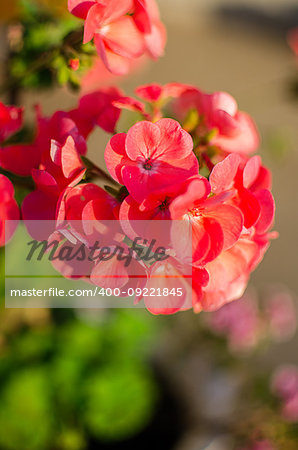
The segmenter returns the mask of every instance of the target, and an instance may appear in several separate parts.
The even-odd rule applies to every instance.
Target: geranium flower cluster
[[[83,42],[88,43],[93,39],[99,56],[108,70],[114,74],[121,75],[129,72],[131,65],[131,61],[145,54],[147,54],[154,59],[158,58],[163,54],[166,41],[166,30],[160,19],[159,11],[155,0],[68,0],[68,8],[71,13],[77,17],[84,19],[84,37]]]
[[[240,298],[246,287],[250,274],[261,261],[274,234],[270,232],[274,217],[274,202],[271,192],[271,173],[262,164],[260,156],[251,154],[255,152],[259,143],[259,136],[254,122],[247,114],[240,111],[234,99],[227,93],[206,94],[192,86],[173,83],[165,86],[154,85],[142,86],[136,92],[141,101],[124,95],[121,91],[115,88],[108,88],[82,97],[77,107],[69,112],[59,111],[49,118],[44,118],[37,107],[37,130],[35,140],[30,144],[3,144],[0,150],[0,164],[3,169],[19,176],[32,176],[36,188],[24,198],[21,209],[23,220],[54,220],[59,226],[66,221],[90,221],[111,220],[119,222],[126,237],[133,240],[135,236],[148,237],[148,232],[135,225],[144,221],[154,228],[154,224],[183,223],[183,228],[174,227],[171,238],[173,248],[168,259],[146,266],[139,260],[137,273],[142,272],[147,288],[172,287],[174,278],[178,275],[184,294],[174,307],[168,298],[166,304],[157,304],[145,298],[146,307],[154,313],[170,313],[189,308],[186,299],[197,313],[202,310],[213,311],[233,300]],[[99,169],[97,174],[105,179],[106,190],[87,180],[94,172],[82,157],[87,151],[86,140],[96,125],[108,132],[114,132],[122,109],[137,112],[141,117],[127,132],[114,134],[107,144],[105,151],[105,160],[109,175]],[[22,111],[15,108],[2,105],[1,134],[3,141],[20,128]],[[99,273],[126,274],[121,283],[129,282],[128,269],[118,261],[111,267],[100,265],[88,268],[88,278],[95,283]],[[4,219],[18,218],[18,213],[9,181],[2,181],[6,192],[2,205]],[[192,277],[183,276],[180,263],[189,266]],[[186,261],[186,248],[190,248],[191,258]],[[169,245],[164,235],[162,245]],[[178,119],[167,118],[168,114]]]

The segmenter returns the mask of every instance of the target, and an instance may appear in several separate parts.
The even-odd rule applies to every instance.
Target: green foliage
[[[108,312],[92,312],[92,318],[97,317],[97,322],[80,321],[70,311],[58,322],[51,317],[42,327],[29,325],[18,315],[12,320],[14,312],[1,312],[3,324],[8,313],[13,325],[11,331],[8,325],[2,333],[4,344],[0,346],[0,378],[1,382],[0,395],[0,448],[4,450],[38,450],[42,449],[81,450],[87,448],[89,438],[104,441],[119,440],[133,435],[145,427],[154,412],[157,399],[157,390],[154,379],[146,361],[150,346],[156,338],[156,325],[151,316],[142,311],[113,310]]]
[[[9,87],[20,88],[51,88],[55,82],[61,85],[68,85],[76,90],[80,85],[80,77],[92,65],[95,52],[93,45],[82,45],[82,23],[71,15],[57,16],[49,9],[31,0],[22,0],[20,21],[14,26],[13,36],[8,39],[10,47],[9,66],[10,79],[8,83]],[[72,70],[70,60],[74,58],[78,59],[80,63],[77,71]]]
[[[54,429],[53,416],[53,406],[50,400],[50,392],[45,369],[40,367],[35,368],[24,369],[12,375],[7,383],[1,399],[0,420],[0,447],[10,450],[20,449],[39,450],[42,448],[46,448]]]
[[[197,109],[193,108],[191,108],[188,112],[184,120],[183,124],[183,128],[190,133],[194,132],[197,127],[199,124],[200,119],[199,116]]]
[[[129,437],[142,428],[147,423],[151,416],[155,405],[156,393],[156,389],[149,371],[145,370],[135,363],[130,363],[124,366],[114,365],[107,367],[102,371],[97,373],[93,373],[85,385],[84,400],[82,414],[87,427],[93,435],[104,440],[116,440]]]

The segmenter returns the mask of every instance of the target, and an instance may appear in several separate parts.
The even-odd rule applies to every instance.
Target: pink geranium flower
[[[80,98],[78,108],[74,109],[69,112],[69,115],[76,124],[81,135],[86,139],[93,130],[95,126],[99,126],[105,131],[109,133],[114,133],[116,124],[120,116],[120,110],[113,105],[113,101],[114,101],[122,97],[121,91],[115,87],[107,87],[85,95]]]
[[[5,176],[0,174],[0,246],[5,245],[14,233],[18,223],[20,215],[19,208],[16,201],[14,197],[14,189],[12,184],[10,180]],[[6,221],[13,221],[8,224],[4,225]]]
[[[142,55],[145,49],[145,43],[142,35],[137,28],[133,19],[128,13],[132,10],[133,6],[132,0],[111,0],[102,2],[98,0],[81,2],[69,0],[68,5],[69,9],[73,14],[85,19],[84,39],[84,43],[90,42],[93,38],[98,52],[107,68],[112,72],[119,74],[127,72],[128,68],[126,58],[136,58]]]
[[[43,117],[39,107],[36,107],[37,123],[37,129],[35,138],[33,142],[29,144],[19,144],[7,146],[0,149],[0,166],[7,170],[22,176],[30,176],[32,169],[38,169],[39,164],[43,163],[48,160],[49,150],[51,146],[51,140],[55,140],[63,146],[70,135],[75,142],[77,151],[84,156],[87,150],[86,139],[97,125],[107,132],[112,133],[115,131],[115,127],[120,115],[119,109],[113,105],[113,101],[122,97],[122,93],[118,88],[112,87],[107,87],[88,94],[81,97],[79,103],[78,107],[68,112],[60,111],[55,112],[51,117]]]
[[[247,229],[254,225],[257,232],[261,234],[266,232],[272,225],[274,217],[275,208],[273,196],[269,190],[271,186],[271,175],[269,171],[261,165],[261,157],[255,156],[248,160],[242,159],[238,154],[231,154],[215,166],[210,175],[210,181],[213,193],[219,194],[223,192],[230,191],[233,195],[232,202],[240,208],[244,216],[244,224]]]
[[[14,106],[7,106],[0,102],[0,143],[8,138],[15,133],[22,127],[23,121],[23,108],[19,108]]]
[[[181,83],[169,83],[163,86],[154,82],[153,84],[149,84],[140,86],[135,90],[137,96],[143,100],[143,103],[131,97],[123,97],[113,103],[119,108],[134,111],[142,114],[144,118],[152,121],[156,121],[162,118],[163,114],[162,110],[166,103],[172,99],[177,98],[190,87],[189,86]],[[145,102],[150,103],[150,109],[147,113]]]
[[[125,287],[126,293],[128,289],[144,288],[147,282],[148,270],[142,262],[133,258],[129,265],[125,265],[125,257],[129,255],[130,250],[123,241],[121,244],[121,248],[123,251],[122,255],[124,258],[120,258],[114,257],[108,260],[104,260],[104,258],[95,264],[91,273],[90,280],[93,284],[97,285],[103,288],[120,288]],[[111,254],[115,250],[115,246],[104,246],[110,249]]]
[[[83,136],[81,135],[77,126],[68,113],[61,111],[56,111],[51,118],[42,117],[39,107],[36,108],[37,118],[37,129],[36,136],[33,143],[27,144],[18,144],[5,147],[0,150],[0,165],[5,169],[22,176],[30,176],[33,169],[38,169],[39,165],[45,163],[50,160],[49,156],[51,145],[51,139],[55,140],[63,146],[70,135],[75,142],[77,151],[81,154],[85,154],[87,150],[86,142]]]
[[[72,277],[86,277],[90,280],[91,275],[95,269],[95,262],[89,258],[88,252],[96,242],[100,242],[100,247],[107,247],[114,243],[113,236],[119,230],[121,231],[116,219],[117,211],[114,212],[118,205],[118,201],[112,197],[100,187],[92,183],[83,183],[73,187],[69,186],[63,193],[60,198],[56,212],[57,223],[57,231],[52,234],[51,239],[60,241],[66,238],[64,245],[74,247],[74,252],[84,245],[87,257],[81,260],[63,261],[56,260],[52,262],[54,266],[63,276]],[[104,281],[109,282],[106,278]]]
[[[37,220],[55,220],[57,215],[57,208],[62,200],[66,189],[75,185],[84,177],[85,169],[81,161],[73,138],[70,136],[63,146],[56,141],[52,141],[50,154],[39,168],[32,170],[32,176],[35,182],[37,189],[29,194],[25,198],[22,205],[22,212],[24,220],[28,221]]]
[[[223,151],[229,153],[235,152],[243,154],[248,154],[257,150],[260,142],[259,134],[251,117],[247,114],[238,110],[238,106],[234,98],[226,92],[216,92],[212,94],[206,94],[194,87],[192,87],[182,94],[176,102],[174,108],[178,116],[185,115],[190,109],[195,108],[199,116],[199,124],[195,134],[203,141],[206,137],[209,144],[217,147]]]
[[[73,14],[85,20],[84,37],[84,44],[94,39],[98,53],[106,67],[113,73],[118,75],[122,75],[128,72],[130,68],[130,60],[141,56],[147,51],[151,57],[158,58],[163,52],[166,39],[166,34],[165,29],[160,20],[158,8],[154,0],[93,0],[87,1],[69,0],[68,5],[69,11]]]
[[[168,290],[167,295],[144,296],[144,302],[147,309],[155,315],[160,314],[166,315],[175,313],[179,311],[190,309],[193,305],[193,301],[196,301],[200,295],[200,287],[208,283],[208,275],[205,269],[191,269],[191,265],[188,270],[186,266],[173,258],[169,258],[164,261],[154,263],[150,268],[149,275],[146,286],[150,292],[151,288],[155,292],[159,292],[163,293],[164,288]],[[192,284],[192,280],[191,273],[196,270],[196,285],[194,290]]]
[[[105,160],[109,171],[113,178],[120,183],[125,185],[132,196],[135,200],[141,202],[152,192],[158,190],[182,180],[198,173],[198,164],[195,156],[192,151],[193,145],[191,136],[185,131],[181,127],[179,123],[171,119],[163,119],[154,124],[146,121],[139,122],[126,133],[115,135],[108,144],[105,153]]]
[[[106,224],[102,227],[99,221],[114,221],[113,230],[110,232],[114,232],[117,225],[117,220],[119,206],[119,202],[100,187],[92,183],[84,183],[76,186],[67,188],[58,205],[56,216],[58,223],[64,223],[65,221],[82,234],[86,241],[86,236],[92,240],[92,236],[98,234],[100,229],[106,228]],[[110,244],[108,232],[105,240],[109,246]],[[119,230],[121,225],[118,226]]]
[[[177,185],[173,185],[157,191],[152,192],[142,203],[138,203],[130,194],[123,201],[120,207],[119,216],[122,228],[128,237],[133,240],[136,238],[141,237],[149,242],[155,241],[154,249],[160,246],[172,249],[175,245],[175,235],[177,234],[175,226],[178,226],[180,235],[189,233],[188,226],[185,221],[174,223],[171,219],[170,206],[172,202],[181,191],[181,187],[179,183]],[[191,242],[189,238],[184,256],[188,260],[188,264],[191,264],[192,253]]]
[[[221,251],[234,245],[241,233],[243,224],[242,214],[236,207],[224,204],[224,197],[208,199],[211,190],[208,181],[203,177],[195,176],[190,178],[183,183],[174,185],[152,193],[139,205],[130,195],[124,200],[120,209],[120,220],[125,221],[126,230],[130,236],[145,235],[146,239],[153,232],[149,223],[147,232],[143,224],[138,228],[138,220],[154,221],[159,220],[173,220],[178,221],[173,225],[172,236],[173,244],[178,256],[183,257],[185,250],[189,245],[188,240],[192,240],[192,262],[197,266],[201,266],[217,257]],[[184,221],[180,228],[178,223]],[[169,236],[167,237],[166,242],[168,242]]]
[[[158,102],[162,102],[170,98],[178,98],[186,91],[191,87],[185,84],[179,83],[170,83],[162,85],[155,83],[139,86],[135,91],[138,97],[148,102],[153,103]]]
[[[183,182],[168,186],[165,187],[165,188],[151,192],[141,203],[136,201],[130,194],[122,202],[120,210],[120,220],[134,221],[145,220],[149,221],[156,220],[171,220],[172,216],[170,210],[170,206],[174,199],[185,190],[185,183]]]
[[[88,220],[111,220],[115,219],[115,215],[113,212],[114,208],[118,205],[118,201],[109,195],[108,193],[98,186],[92,183],[86,183],[70,188],[67,192],[63,200],[63,206],[60,204],[59,216],[59,220],[75,221]]]
[[[211,187],[207,179],[203,177],[197,176],[187,180],[181,190],[181,194],[174,199],[169,207],[172,219],[177,220],[186,220],[189,224],[191,230],[193,254],[193,263],[197,266],[202,266],[218,257],[222,251],[230,248],[236,243],[240,236],[243,225],[243,218],[240,210],[232,205],[225,204],[225,196],[218,196],[208,197],[211,192]],[[184,239],[189,239],[189,236],[179,236],[178,232],[175,249],[176,248],[179,254],[179,246],[182,253],[185,245]]]
[[[136,24],[138,28],[144,35],[145,44],[148,51],[151,57],[155,59],[159,58],[163,54],[166,41],[166,30],[160,19],[159,10],[155,0],[134,0],[134,13],[133,17]]]

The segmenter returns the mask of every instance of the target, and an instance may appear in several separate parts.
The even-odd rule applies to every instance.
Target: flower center
[[[201,217],[201,213],[199,209],[200,208],[194,208],[191,210],[189,210],[190,215],[195,218],[197,218]]]
[[[146,170],[151,170],[152,168],[153,163],[152,162],[150,159],[151,158],[147,159],[143,165],[143,168]]]
[[[159,208],[161,211],[165,211],[167,208],[168,210],[169,202],[167,197],[159,206]]]

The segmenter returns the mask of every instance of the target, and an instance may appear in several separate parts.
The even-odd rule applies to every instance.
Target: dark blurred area
[[[235,25],[239,27],[243,26],[249,30],[253,31],[254,30],[263,33],[269,33],[274,36],[278,36],[285,37],[290,30],[298,25],[298,6],[289,6],[285,5],[284,7],[279,6],[278,10],[273,11],[268,8],[262,8],[254,6],[250,6],[249,3],[246,5],[232,5],[226,4],[221,6],[214,12],[218,17],[228,25]]]

